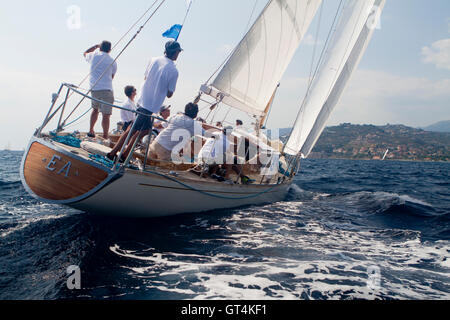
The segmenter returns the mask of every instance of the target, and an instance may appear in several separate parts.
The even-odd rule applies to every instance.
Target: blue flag
[[[163,37],[168,38],[172,38],[176,40],[177,40],[180,34],[182,29],[182,25],[177,24],[173,26],[168,30],[164,33],[163,32]]]

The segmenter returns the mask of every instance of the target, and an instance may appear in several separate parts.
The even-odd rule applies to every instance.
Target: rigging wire
[[[352,31],[351,37],[350,37],[346,47],[346,53],[350,46],[352,40],[357,28],[357,24],[355,24]],[[342,67],[345,61],[345,55],[343,55],[339,64],[339,66],[338,71]],[[360,13],[359,11],[358,22],[364,11],[364,7],[362,7]],[[336,74],[333,82],[335,83],[336,82],[339,75],[340,74]],[[328,95],[330,95],[333,88],[333,86],[329,88]],[[358,40],[357,38],[356,41]]]
[[[229,107],[229,108],[222,121],[222,123],[225,123],[228,116],[232,109],[232,107]]]
[[[335,76],[334,76],[332,84],[328,90],[327,95],[328,98],[335,86],[337,80],[341,73],[337,72],[336,72]],[[345,52],[348,50],[352,41],[352,40],[357,28],[357,24],[355,24],[353,28],[352,32],[347,44]],[[337,70],[341,70],[341,68],[346,60],[345,61],[345,56],[344,54],[340,60]],[[358,22],[364,11],[364,6],[362,6],[358,16]],[[306,101],[306,96],[305,99]]]
[[[114,45],[111,50],[114,50],[122,41],[131,31],[148,13],[154,6],[159,0],[155,0],[151,6],[145,11],[143,15],[138,18],[138,19],[128,30]],[[103,61],[106,57],[105,55],[94,67],[81,81],[78,86],[79,87],[83,86],[82,85],[97,68]],[[74,93],[72,91],[67,98],[66,104],[68,100],[69,100]],[[73,113],[67,118],[66,118],[64,122],[68,120],[68,119]],[[90,90],[83,89],[85,90],[90,92]],[[91,109],[90,107],[86,113]]]
[[[138,30],[136,33],[119,53],[108,68],[106,68],[106,69],[96,82],[93,87],[100,81],[107,71],[119,58],[123,53],[131,44],[137,37],[147,24],[166,1],[167,0],[162,0],[161,2],[149,17],[142,25]],[[66,126],[65,125],[65,122],[72,116],[75,111],[81,104],[85,99],[85,97],[84,96],[81,100],[72,111],[69,115],[64,121],[62,127]],[[156,3],[160,0],[156,0],[154,4],[152,5],[151,9],[153,7],[155,3]],[[91,88],[88,93],[89,94],[92,90]],[[138,20],[139,22],[142,18]],[[147,12],[150,11],[149,9]]]
[[[264,190],[247,196],[229,197],[231,196],[223,196],[207,191],[202,190],[194,187],[179,180],[173,177],[171,177],[165,174],[154,171],[147,170],[144,172],[159,176],[172,181],[192,191],[193,191],[212,197],[221,199],[234,200],[239,200],[255,198],[262,195],[273,192],[278,186],[279,188],[279,184],[275,184]]]
[[[113,50],[130,32],[147,14],[154,6],[159,0],[155,0],[154,2],[145,12],[129,29],[122,37],[114,46],[112,49]],[[191,9],[193,2],[194,1],[191,1],[188,8],[185,16],[183,22],[182,26],[184,27]],[[88,110],[75,120],[64,126],[66,128],[79,120],[87,114],[91,109],[90,107]],[[81,82],[78,87],[82,85],[90,75],[93,72],[91,71]],[[100,63],[106,58],[104,56],[97,64],[94,69],[95,70]],[[88,95],[91,91],[91,90],[80,88],[78,88],[83,90],[88,91]],[[177,42],[181,34],[181,30],[176,40]],[[125,46],[125,48],[119,55],[115,60],[116,61],[120,55],[126,48]],[[72,112],[66,119],[65,121],[74,113]],[[138,32],[136,33],[138,33],[143,29],[143,25]],[[79,105],[85,99],[83,98],[80,102]],[[145,25],[148,21],[148,20],[143,24]],[[134,39],[137,36],[135,35]],[[71,95],[73,94],[72,92]]]
[[[316,52],[318,45],[314,45],[313,48],[313,52],[312,59],[311,63],[310,70],[309,78],[308,87],[310,87],[312,82],[313,69],[315,58]],[[319,14],[319,18],[317,30],[316,31],[316,35],[315,39],[316,43],[318,42],[321,24],[322,20],[323,8],[324,7],[323,2],[322,2]]]
[[[234,47],[234,48],[220,65],[213,73],[205,83],[208,84],[211,80],[221,69],[229,60],[239,46],[239,43],[238,45]],[[249,30],[252,19],[256,10],[257,5],[259,1],[260,0],[255,0],[253,7],[246,26],[243,33],[243,39],[239,42],[243,42],[242,41],[250,30]],[[224,123],[230,112],[232,108],[230,107],[223,120],[222,123]],[[219,110],[219,106],[215,106],[217,107],[212,119],[214,119]],[[205,120],[209,119],[208,118],[211,114],[211,112],[209,112]],[[215,103],[211,103],[212,106]],[[213,120],[210,121],[213,122]]]
[[[154,6],[159,0],[155,0],[151,6],[145,11],[143,15],[138,18],[138,19],[128,30],[114,45],[111,50],[114,50],[122,41],[132,30],[148,13]],[[92,71],[88,73],[86,77],[84,78],[83,79],[78,86],[79,87],[88,79],[91,74],[106,57],[106,56],[99,61]]]
[[[179,41],[178,40],[184,28],[184,26],[186,22],[192,6],[193,2],[193,0],[190,1],[190,2],[186,13],[182,24],[182,28],[181,28],[180,32],[175,40],[175,41]]]
[[[88,112],[93,108],[90,108],[80,116],[78,117],[74,120],[64,126],[65,130],[66,129],[72,125],[74,124],[81,119],[86,115],[88,114]]]
[[[318,45],[320,29],[322,20],[322,16],[323,12],[324,2],[322,2],[321,5],[319,15],[318,27],[317,27],[315,40],[316,42],[314,46],[313,47],[313,52],[311,61],[310,70],[307,89],[300,109],[301,111],[303,107],[309,94],[310,89],[312,85],[313,79],[313,71],[316,52]],[[321,62],[321,56],[318,61],[317,65],[317,69],[320,64]],[[304,119],[303,116],[301,122],[302,124],[302,128],[304,124]],[[292,130],[289,136],[287,141],[289,141],[291,135],[293,130]],[[288,168],[289,171],[292,162],[290,162]],[[330,29],[330,31],[333,27],[333,23]],[[324,48],[328,45],[325,43]],[[302,133],[300,131],[300,139]],[[315,72],[314,74],[314,79],[315,77]],[[338,10],[339,12],[339,7]]]
[[[228,61],[235,52],[241,42],[242,42],[243,38],[239,43],[229,54],[226,58],[220,65],[213,73],[210,77],[205,83],[208,84],[211,80],[220,70]],[[244,39],[245,37],[245,36],[249,31],[250,24],[255,11],[259,0],[256,0],[254,5],[250,16],[248,22],[244,31]]]
[[[342,6],[343,0],[341,0],[338,7],[334,18],[321,53],[318,61],[313,75],[309,82],[305,95],[298,113],[296,122],[294,124],[294,128],[297,121],[304,108],[306,101],[313,83],[317,75],[319,69],[323,61],[323,57],[329,44],[331,38],[334,33],[335,29],[334,28],[339,15],[342,14],[341,8]],[[287,141],[283,148],[283,154],[287,144],[292,136],[293,131],[292,129],[290,133],[289,133]],[[302,123],[303,123],[304,118],[301,119]],[[313,60],[312,63],[313,65]]]

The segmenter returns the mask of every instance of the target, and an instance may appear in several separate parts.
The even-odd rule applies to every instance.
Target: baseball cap
[[[170,41],[166,43],[165,48],[167,53],[172,53],[178,51],[183,51],[180,44],[176,41]]]

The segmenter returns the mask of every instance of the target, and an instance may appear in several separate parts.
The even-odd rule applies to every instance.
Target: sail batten
[[[301,108],[290,137],[285,147],[285,152],[292,155],[302,154],[305,158],[309,155],[324,129],[327,121],[341,96],[352,74],[355,70],[370,40],[374,30],[374,22],[384,7],[385,0],[347,0],[342,10],[342,14],[337,25],[333,39],[328,47],[315,79]]]
[[[215,95],[219,92],[223,98],[222,102],[230,106],[256,116],[264,116],[264,111],[295,53],[306,33],[320,5],[323,0],[270,0],[246,35],[236,48],[230,58],[212,83],[207,86],[202,86],[201,90],[205,93]]]

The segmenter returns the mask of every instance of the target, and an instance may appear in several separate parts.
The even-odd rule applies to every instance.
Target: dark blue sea
[[[97,217],[65,207],[39,202],[27,194],[20,181],[19,168],[22,152],[1,151],[0,156],[0,299],[248,299],[450,299],[450,163],[328,160],[306,160],[286,201],[268,205],[151,220],[109,219]],[[80,268],[81,290],[69,290],[67,268],[72,265]]]

